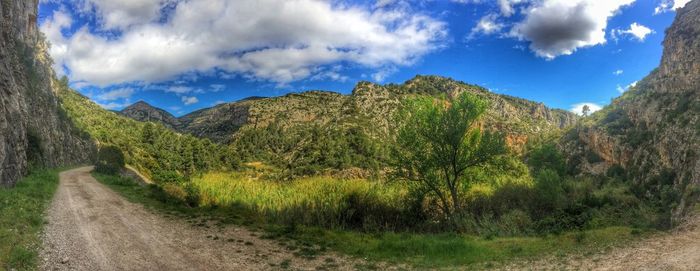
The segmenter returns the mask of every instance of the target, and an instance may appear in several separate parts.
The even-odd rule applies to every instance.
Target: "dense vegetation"
[[[125,161],[123,153],[117,148],[113,146],[104,146],[98,151],[97,158],[95,165],[95,171],[105,174],[119,174],[121,169],[125,167]]]
[[[45,223],[44,213],[58,185],[58,171],[40,170],[34,170],[13,188],[0,188],[0,270],[35,270],[37,263],[38,249],[41,243],[39,234]]]
[[[491,104],[481,96],[469,93],[453,96],[414,93],[404,97],[387,136],[379,137],[360,119],[303,125],[290,125],[278,117],[259,127],[244,127],[239,130],[228,147],[174,132],[159,124],[137,122],[103,110],[75,92],[66,89],[61,95],[64,106],[80,127],[85,129],[103,146],[114,146],[124,153],[126,162],[146,172],[156,180],[156,185],[145,187],[134,186],[120,179],[102,175],[98,176],[123,192],[149,204],[175,206],[207,213],[222,213],[225,221],[261,225],[272,232],[317,243],[358,256],[366,256],[383,249],[382,259],[403,259],[430,255],[439,250],[467,251],[475,246],[494,252],[487,259],[500,260],[504,254],[526,256],[535,251],[549,251],[542,247],[549,234],[565,233],[562,238],[575,238],[572,247],[583,238],[567,232],[597,232],[605,236],[609,229],[627,236],[639,228],[665,227],[666,223],[665,205],[673,195],[661,193],[658,198],[651,198],[628,180],[625,170],[615,167],[602,176],[580,175],[566,160],[552,139],[542,136],[515,152],[496,127],[483,125]],[[480,236],[487,239],[513,237],[513,245],[529,251],[507,254],[504,247],[488,248],[494,244],[480,243]],[[659,179],[659,189],[665,191],[666,181]],[[415,247],[420,241],[429,244],[422,248]],[[334,241],[348,243],[347,248]],[[590,154],[589,160],[601,159]]]
[[[193,175],[214,170],[231,170],[238,165],[237,156],[233,154],[229,148],[215,144],[207,139],[199,139],[189,135],[182,135],[172,131],[159,124],[138,122],[105,110],[85,97],[68,88],[66,80],[62,80],[58,82],[59,88],[59,95],[63,107],[81,130],[85,131],[101,146],[112,146],[120,150],[124,155],[126,164],[132,165],[157,182],[181,182]]]

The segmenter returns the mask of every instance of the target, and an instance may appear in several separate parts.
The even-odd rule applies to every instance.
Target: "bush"
[[[100,173],[114,175],[119,173],[121,169],[125,166],[125,159],[123,154],[117,147],[111,146],[106,146],[99,149],[97,161],[95,167],[95,171]]]
[[[566,201],[565,192],[563,186],[562,178],[554,171],[548,169],[544,169],[538,174],[535,181],[535,187],[539,211],[544,213],[562,208]]]

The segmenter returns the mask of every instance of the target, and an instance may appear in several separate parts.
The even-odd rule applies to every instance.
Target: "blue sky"
[[[549,106],[569,110],[588,102],[594,107],[603,106],[657,66],[661,57],[664,30],[672,23],[675,8],[682,7],[688,0],[417,0],[342,1],[336,0],[219,0],[197,1],[163,0],[124,1],[112,0],[42,0],[40,6],[40,27],[52,45],[50,52],[56,63],[54,67],[58,75],[68,75],[73,87],[105,107],[118,110],[140,99],[179,115],[223,102],[231,102],[250,96],[276,96],[291,92],[319,89],[349,93],[358,81],[365,80],[380,83],[401,83],[418,74],[442,75],[486,87],[492,91],[542,102]]]

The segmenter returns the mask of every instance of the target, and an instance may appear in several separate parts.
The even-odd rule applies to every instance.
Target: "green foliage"
[[[95,163],[95,170],[100,173],[107,174],[117,174],[123,169],[125,165],[125,161],[124,156],[120,149],[116,147],[112,146],[104,146],[98,151],[97,160]]]
[[[248,161],[265,161],[281,169],[283,178],[288,179],[299,176],[309,176],[318,174],[328,170],[341,170],[351,168],[358,168],[368,170],[377,170],[382,163],[381,147],[376,140],[371,139],[361,127],[341,127],[333,125],[321,126],[322,125],[295,126],[288,128],[282,128],[281,119],[277,120],[262,128],[243,129],[236,136],[232,145],[238,154]]]
[[[470,180],[465,174],[467,170],[489,165],[496,157],[507,153],[503,136],[488,132],[484,132],[474,126],[486,109],[488,103],[472,94],[465,93],[450,101],[451,105],[445,106],[443,102],[427,97],[419,97],[407,100],[397,117],[405,125],[399,130],[393,155],[395,160],[393,166],[397,179],[408,182],[412,188],[437,197],[445,216],[449,217],[461,211],[462,200],[461,196],[462,188],[469,186]]]
[[[380,231],[363,232],[344,229],[327,229],[311,226],[304,226],[301,220],[289,221],[279,224],[260,218],[261,212],[252,211],[243,205],[237,204],[239,198],[247,203],[256,202],[262,208],[278,208],[277,202],[289,203],[296,200],[287,198],[290,194],[296,198],[312,198],[319,194],[337,190],[327,185],[336,185],[339,180],[330,180],[319,188],[317,180],[307,180],[305,185],[297,186],[296,193],[276,195],[284,187],[283,183],[275,183],[269,192],[260,192],[268,187],[265,183],[254,183],[240,185],[235,197],[229,198],[231,204],[228,208],[223,204],[216,208],[210,205],[194,208],[186,207],[155,186],[143,187],[130,180],[119,177],[95,174],[96,178],[121,194],[131,201],[138,202],[170,214],[176,214],[194,221],[202,219],[213,220],[223,223],[234,223],[263,228],[267,231],[266,238],[278,238],[299,244],[311,244],[369,260],[408,264],[417,268],[483,268],[487,264],[522,259],[531,259],[545,255],[560,255],[570,253],[582,254],[594,252],[606,247],[636,240],[644,235],[637,230],[626,227],[611,227],[560,234],[527,237],[483,238],[469,234]],[[201,181],[214,183],[206,185],[214,192],[230,196],[231,192],[225,192],[215,187],[221,185],[229,187],[240,182],[250,182],[231,175],[225,178],[214,175],[206,175],[199,181],[195,180],[195,184]],[[516,232],[530,223],[522,211],[513,211],[502,219],[501,232]],[[349,205],[365,208],[364,200],[351,196],[346,198]],[[386,201],[386,195],[391,195],[383,188],[369,187],[369,192],[378,190],[379,200]],[[306,205],[313,208],[323,207],[336,194],[329,194],[325,201],[318,201],[316,205]],[[204,196],[203,200],[212,195],[205,191],[200,193]],[[261,194],[274,197],[266,199],[260,198]],[[353,184],[349,181],[341,181],[342,185]],[[311,191],[311,196],[305,196],[306,191]],[[321,213],[312,211],[315,216]],[[251,195],[245,191],[253,191]],[[364,187],[366,183],[357,186]],[[396,199],[401,199],[400,194]]]
[[[58,175],[56,171],[42,170],[34,170],[30,175],[24,178],[13,188],[0,188],[0,269],[7,270],[36,270],[38,248],[41,243],[39,235],[45,223],[44,214],[58,184]]]
[[[537,173],[543,170],[551,170],[557,174],[562,175],[566,173],[566,163],[564,157],[554,144],[546,143],[536,148],[529,153],[527,159],[528,163],[535,173]]]
[[[60,85],[59,96],[64,108],[77,127],[89,133],[91,137],[102,145],[115,147],[123,153],[126,164],[132,165],[157,182],[168,182],[185,180],[190,176],[212,170],[230,170],[236,168],[238,164],[238,156],[229,148],[215,144],[207,139],[199,139],[189,135],[182,135],[174,132],[161,125],[135,121],[118,115],[104,109],[72,90],[66,85]]]

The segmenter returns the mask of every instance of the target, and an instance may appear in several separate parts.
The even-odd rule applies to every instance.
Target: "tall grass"
[[[58,176],[57,171],[47,170],[39,170],[24,178],[13,188],[0,188],[0,270],[32,270],[36,268],[38,248],[41,244],[39,234],[45,223],[43,215],[58,185]]]
[[[320,226],[330,228],[355,228],[366,229],[387,226],[391,222],[405,220],[404,201],[406,190],[398,185],[360,179],[346,180],[327,177],[313,177],[284,182],[259,180],[235,173],[211,173],[192,180],[192,184],[199,197],[200,206],[243,207],[261,215],[272,222],[288,224],[302,224]]]

